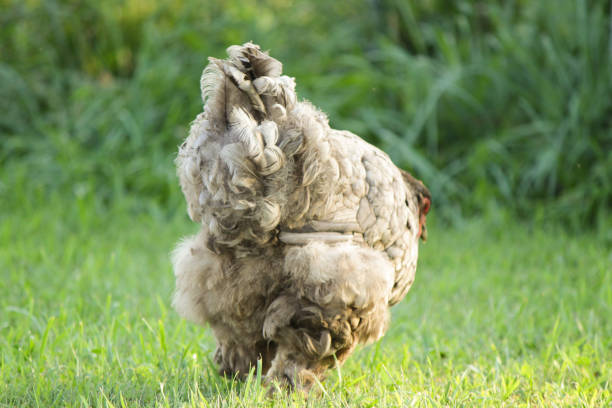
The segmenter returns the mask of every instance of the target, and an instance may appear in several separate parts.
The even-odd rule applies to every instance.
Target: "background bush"
[[[33,1],[0,0],[0,199],[8,206],[57,194],[70,197],[95,196],[103,206],[125,196],[170,209],[182,204],[171,160],[192,119],[201,109],[198,81],[208,55],[223,57],[226,46],[253,40],[285,63],[285,73],[297,78],[298,92],[328,113],[333,126],[349,129],[384,148],[398,164],[412,171],[431,188],[438,211],[450,219],[483,211],[492,206],[509,208],[521,217],[560,220],[574,226],[609,225],[612,205],[612,45],[611,6],[608,0],[508,1],[377,0],[365,1],[285,1],[107,0]]]

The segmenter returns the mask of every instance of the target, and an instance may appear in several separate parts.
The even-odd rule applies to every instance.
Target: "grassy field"
[[[490,0],[423,1],[391,0],[265,0],[180,0],[0,0],[0,391],[0,406],[290,406],[567,406],[612,407],[612,81],[612,1],[557,0],[551,12],[550,2]],[[285,73],[296,78],[298,93],[328,113],[333,127],[351,130],[388,152],[396,163],[422,179],[434,195],[428,242],[422,246],[417,281],[405,300],[393,309],[393,324],[382,342],[362,348],[318,387],[319,397],[306,400],[303,395],[281,394],[268,400],[256,371],[245,384],[220,378],[210,360],[215,345],[210,331],[182,321],[169,307],[174,282],[168,256],[176,240],[198,228],[187,219],[171,161],[192,120],[202,108],[198,83],[208,56],[223,57],[225,47],[253,40],[283,62]]]
[[[181,208],[143,208],[140,203],[124,201],[105,209],[89,197],[66,196],[29,193],[30,200],[18,200],[19,206],[3,206],[0,215],[0,364],[0,406],[260,406],[297,405],[324,406],[582,406],[599,407],[612,405],[612,274],[612,252],[594,232],[578,235],[519,223],[499,212],[449,229],[432,219],[429,241],[422,248],[417,280],[406,299],[393,309],[393,323],[386,337],[379,343],[360,349],[347,363],[319,386],[320,396],[307,402],[302,395],[280,395],[268,400],[256,374],[245,384],[219,378],[210,360],[215,344],[210,332],[181,320],[170,308],[173,279],[168,255],[176,239],[195,230]]]

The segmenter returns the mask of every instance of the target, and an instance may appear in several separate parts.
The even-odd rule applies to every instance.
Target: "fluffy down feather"
[[[173,304],[180,315],[199,324],[210,324],[218,343],[215,359],[223,374],[243,376],[262,358],[266,378],[306,389],[333,364],[343,362],[358,344],[376,341],[384,334],[389,322],[389,307],[400,301],[414,282],[419,238],[424,236],[425,215],[429,209],[430,194],[421,182],[394,166],[387,155],[350,132],[330,129],[326,116],[306,101],[297,102],[294,79],[282,75],[282,64],[250,43],[228,48],[228,60],[211,59],[200,80],[205,110],[194,121],[187,139],[180,148],[177,159],[178,174],[191,219],[201,224],[201,232],[180,242],[173,255],[176,289]]]

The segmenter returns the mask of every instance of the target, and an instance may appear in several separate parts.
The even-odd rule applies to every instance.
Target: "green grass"
[[[393,324],[383,341],[360,349],[319,387],[321,395],[306,402],[302,395],[280,395],[268,400],[256,374],[245,384],[218,378],[210,359],[215,344],[210,332],[181,320],[170,308],[173,280],[168,253],[181,235],[192,233],[197,227],[188,221],[181,205],[162,209],[126,199],[104,208],[90,196],[68,196],[46,191],[30,192],[28,200],[17,197],[0,205],[0,406],[245,406],[277,405],[344,406],[610,406],[612,402],[612,252],[594,232],[576,235],[517,222],[500,212],[447,229],[432,216],[429,241],[422,248],[417,281],[405,300],[393,309]]]
[[[612,94],[611,1],[557,0],[552,13],[549,1],[472,0],[411,2],[403,0],[292,1],[192,0],[26,1],[0,0],[0,295],[0,406],[245,406],[306,404],[302,395],[281,395],[267,401],[256,372],[246,384],[218,378],[209,359],[215,343],[209,331],[181,321],[169,306],[174,283],[168,255],[177,239],[197,229],[187,219],[171,161],[191,121],[201,109],[198,81],[207,56],[223,57],[226,46],[253,40],[283,61],[286,73],[297,78],[298,92],[328,113],[333,126],[351,130],[388,151],[396,163],[423,179],[433,193],[430,240],[422,249],[417,281],[405,300],[393,310],[392,328],[381,342],[361,349],[319,387],[321,397],[307,402],[313,406],[612,406],[612,171]]]

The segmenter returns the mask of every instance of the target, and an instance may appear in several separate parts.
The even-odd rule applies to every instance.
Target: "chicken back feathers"
[[[177,159],[178,174],[190,218],[202,225],[200,233],[181,242],[172,256],[177,285],[173,305],[182,316],[200,324],[209,323],[219,343],[215,357],[223,373],[244,376],[260,357],[268,379],[306,388],[330,366],[345,359],[357,344],[375,341],[385,333],[389,319],[388,308],[401,300],[412,284],[416,268],[419,238],[423,235],[424,221],[431,199],[424,185],[393,164],[387,155],[350,132],[331,129],[325,115],[308,102],[297,100],[294,79],[282,74],[282,64],[251,43],[228,48],[228,60],[211,59],[200,80],[205,110],[194,120],[187,140],[181,145]]]

